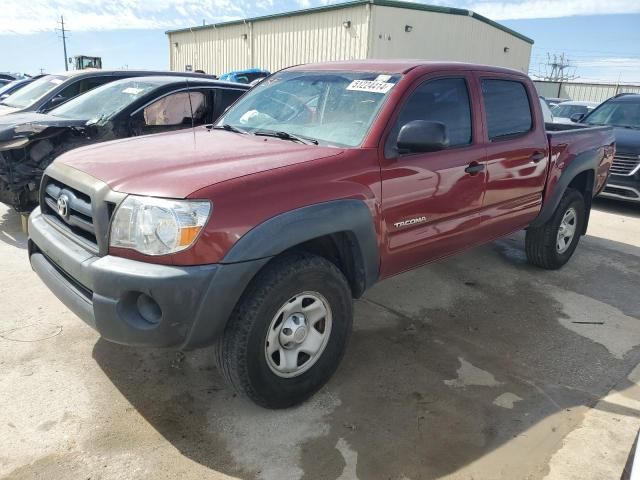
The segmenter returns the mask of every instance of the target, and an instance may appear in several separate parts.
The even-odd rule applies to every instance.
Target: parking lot
[[[5,277],[0,286],[0,439],[0,477],[11,479],[164,479],[414,479],[599,479],[620,478],[640,424],[640,291],[640,210],[633,206],[598,200],[589,229],[571,262],[561,271],[548,272],[527,265],[520,234],[378,284],[356,303],[355,328],[347,355],[336,375],[320,393],[300,407],[284,411],[266,411],[236,396],[214,369],[211,349],[185,353],[184,358],[169,351],[139,350],[106,343],[67,310],[30,270],[18,215],[0,206],[0,269]]]

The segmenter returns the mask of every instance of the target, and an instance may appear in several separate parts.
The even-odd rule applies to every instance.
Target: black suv
[[[582,119],[574,118],[582,123],[594,125],[608,125],[613,127],[616,140],[616,152],[614,161],[610,171],[610,177],[601,196],[640,203],[640,94],[620,94],[604,102]]]
[[[45,113],[70,99],[82,94],[96,87],[113,81],[132,77],[149,76],[174,76],[216,79],[216,77],[194,73],[155,71],[116,70],[100,70],[91,69],[85,70],[65,72],[60,74],[45,75],[0,101],[0,116],[20,112],[32,112]]]

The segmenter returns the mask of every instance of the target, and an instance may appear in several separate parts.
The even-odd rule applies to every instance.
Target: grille
[[[69,234],[87,244],[94,250],[98,249],[95,225],[94,224],[91,198],[86,194],[78,190],[63,184],[47,176],[42,192],[43,198],[41,204],[42,209],[47,218]]]
[[[629,176],[634,174],[638,171],[640,164],[640,156],[636,155],[631,155],[617,154],[614,159],[611,169],[612,174]]]
[[[640,199],[639,195],[635,191],[631,189],[621,188],[613,186],[606,186],[603,193],[607,193],[630,199]]]

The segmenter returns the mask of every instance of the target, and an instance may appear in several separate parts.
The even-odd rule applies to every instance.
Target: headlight
[[[130,195],[120,204],[115,213],[111,228],[110,245],[114,247],[133,249],[144,254],[153,255],[162,255],[178,252],[187,248],[193,244],[207,221],[212,209],[210,201],[199,201],[177,200],[135,196]]]

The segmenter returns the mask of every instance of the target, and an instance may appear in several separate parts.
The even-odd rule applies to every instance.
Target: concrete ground
[[[379,284],[356,304],[355,330],[347,354],[337,374],[321,392],[303,406],[286,411],[265,411],[234,395],[214,369],[211,350],[189,352],[181,363],[172,352],[132,349],[104,342],[54,298],[29,268],[17,214],[0,209],[0,423],[0,477],[10,479],[312,479],[382,479],[386,480],[451,479],[619,479],[640,424],[640,253],[640,208],[600,200],[595,207],[590,228],[571,263],[559,272],[542,271],[525,264],[522,233]]]

